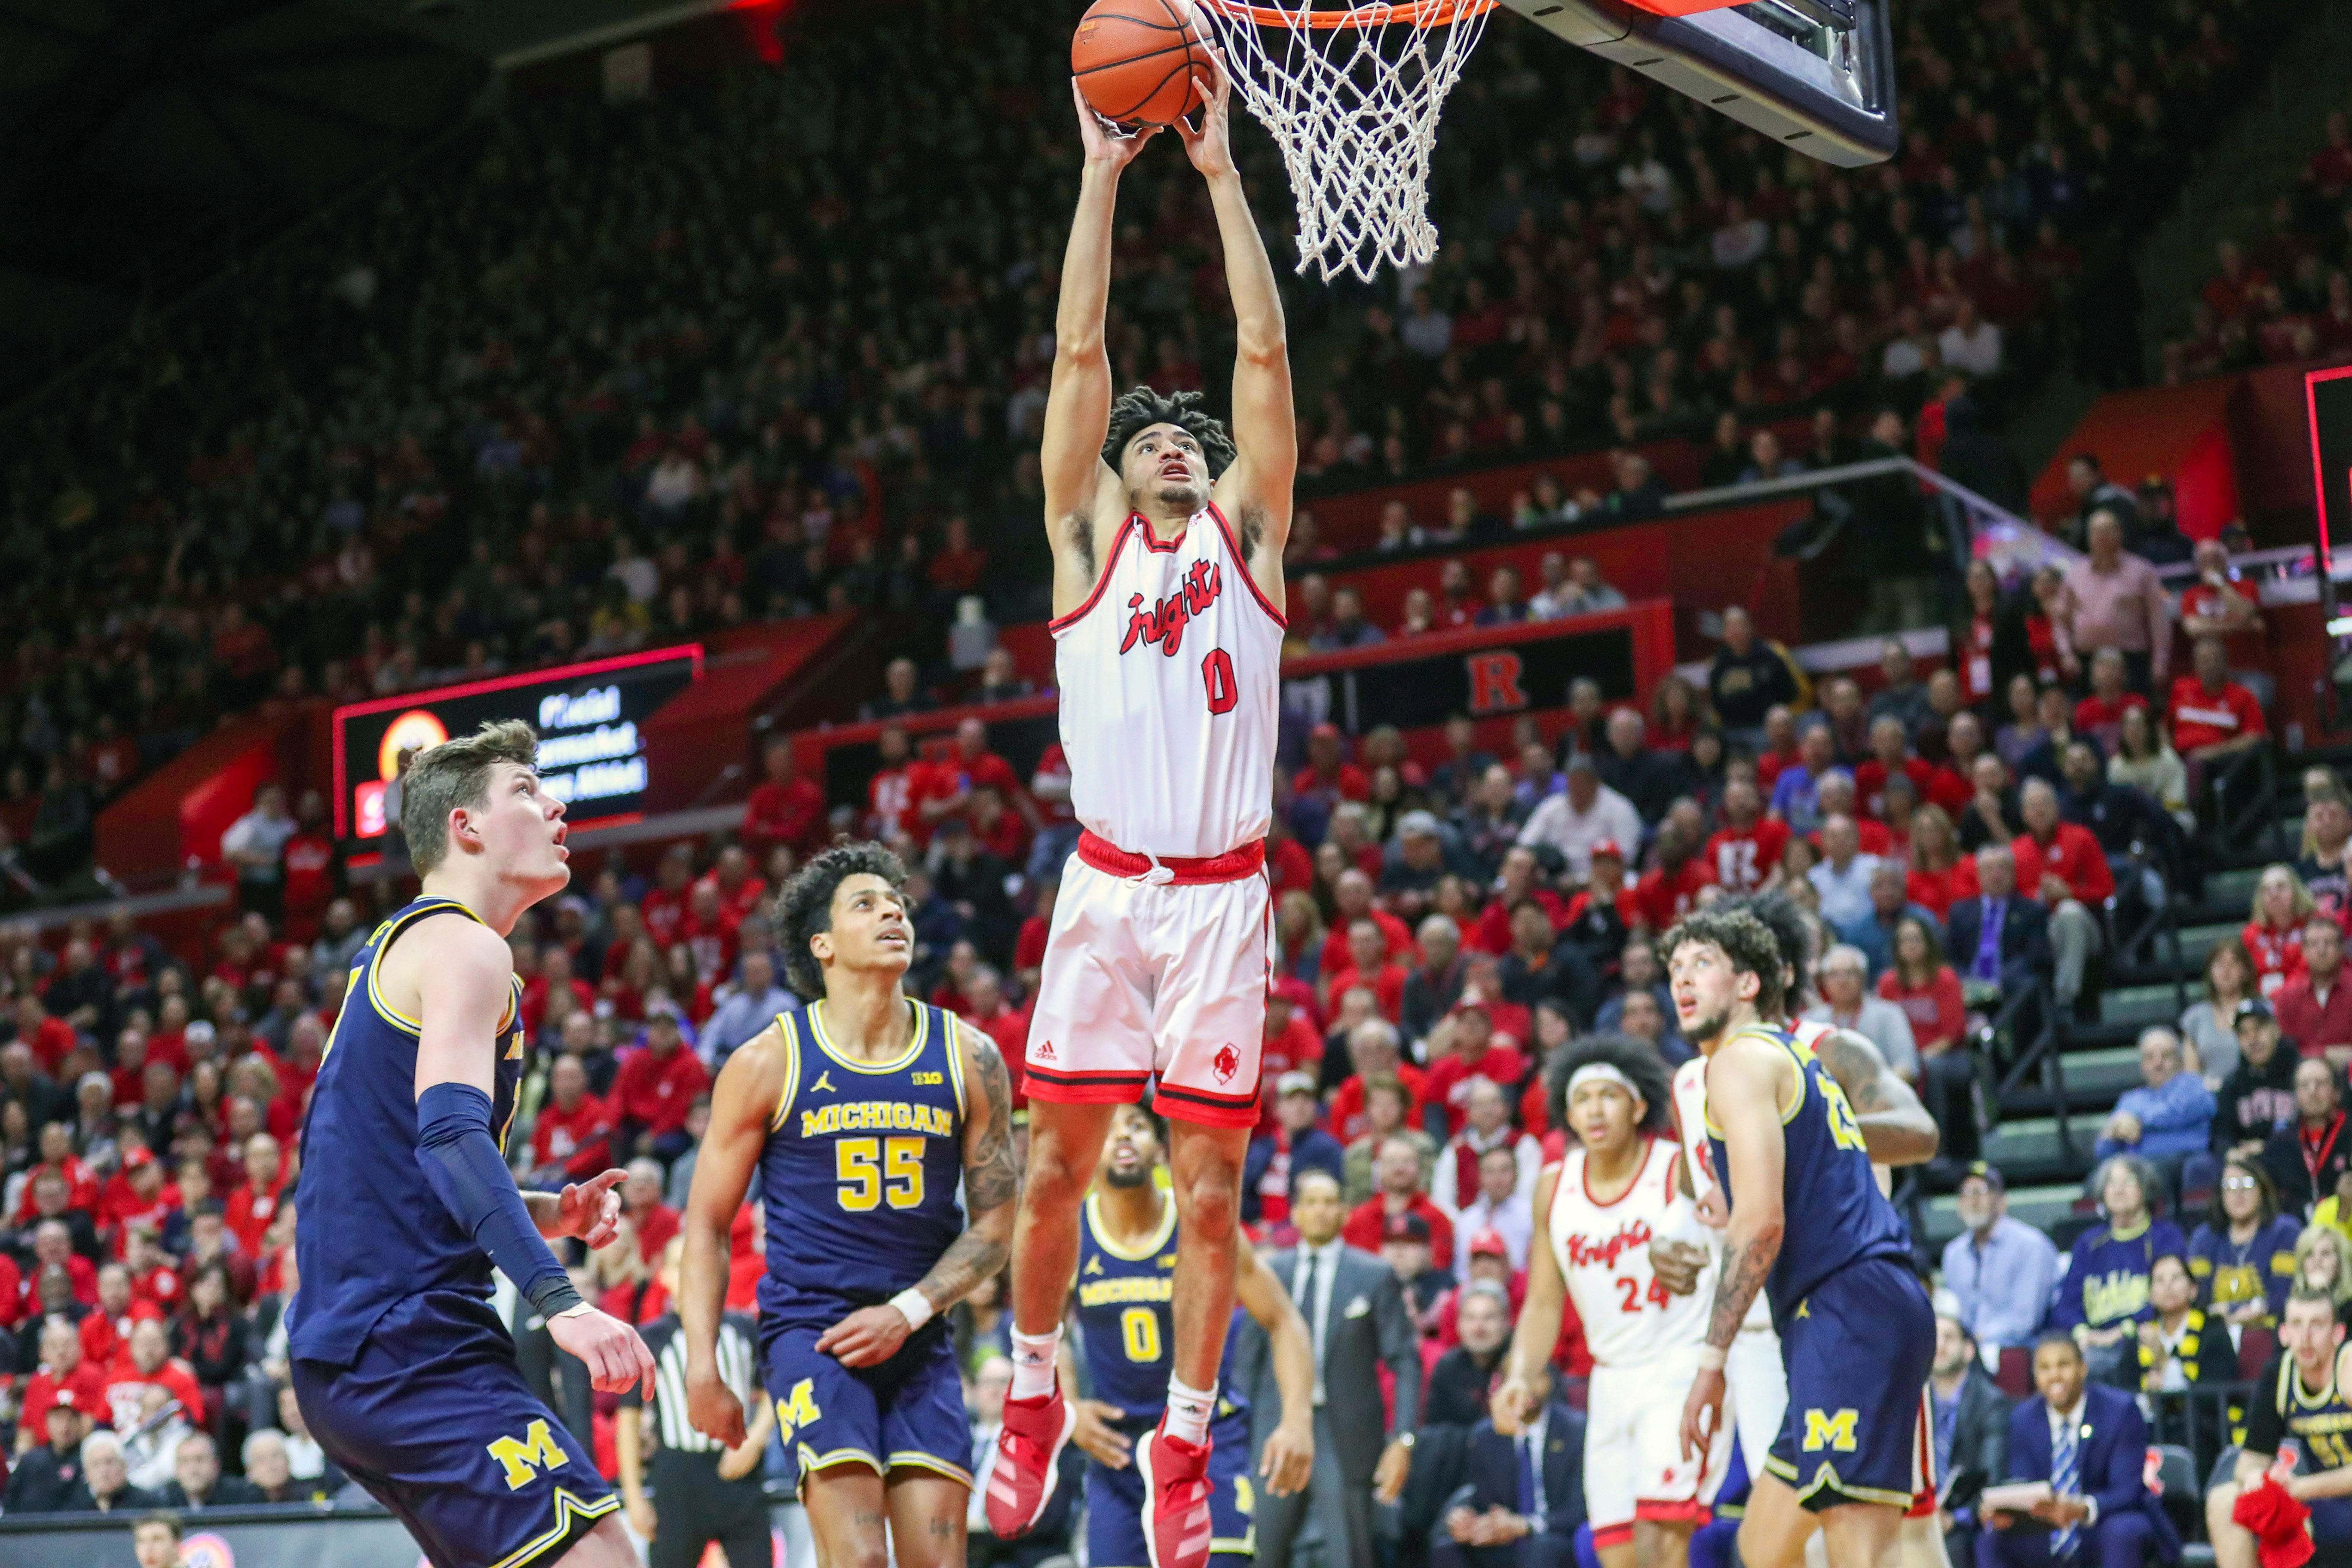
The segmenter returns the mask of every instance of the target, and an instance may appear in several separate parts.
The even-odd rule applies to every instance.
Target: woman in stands
[[[2185,767],[2161,728],[2145,707],[2134,706],[2124,709],[2116,752],[2108,762],[2107,773],[2110,784],[2136,789],[2158,804],[2192,837],[2197,829],[2196,818],[2188,806],[2188,779]]]
[[[1948,815],[1940,807],[1931,804],[1919,806],[1911,815],[1906,897],[1943,919],[1954,902],[1973,893],[1975,883],[1972,863],[1960,853],[1957,832]]]
[[[2021,672],[2011,679],[2005,692],[2011,720],[1995,732],[1994,750],[2000,759],[2013,773],[2026,757],[2047,739],[2040,721],[2038,710],[2038,690],[2033,676]]]
[[[2207,1220],[2197,1227],[2189,1241],[2189,1267],[2199,1286],[2199,1304],[2231,1324],[2274,1327],[2294,1281],[2298,1223],[2279,1215],[2275,1187],[2257,1155],[2234,1152],[2225,1161]]]
[[[1295,889],[1281,895],[1276,906],[1276,932],[1279,949],[1276,969],[1281,975],[1313,984],[1317,979],[1327,928],[1313,895]]]
[[[1680,675],[1669,674],[1657,682],[1653,693],[1650,731],[1644,744],[1657,751],[1685,751],[1701,727],[1713,721],[1697,689]]]
[[[2235,1021],[2240,1004],[2254,994],[2256,981],[2253,963],[2242,939],[2226,936],[2210,951],[2204,967],[2205,998],[2189,1005],[2179,1019],[2179,1032],[2192,1052],[2192,1070],[2198,1070],[2210,1086],[2217,1086],[2230,1075],[2241,1058]]]
[[[2295,1243],[2294,1263],[2295,1285],[2327,1290],[2336,1304],[2338,1321],[2352,1323],[2352,1241],[2338,1228],[2315,1223],[2303,1227]]]
[[[2241,937],[2253,963],[2259,993],[2267,1001],[2288,981],[2300,977],[2305,970],[2302,954],[2303,927],[2315,910],[2315,901],[2289,865],[2275,862],[2263,871],[2251,900],[2249,921]]]
[[[1914,913],[1899,918],[1894,938],[1893,962],[1878,981],[1877,994],[1899,1006],[1909,1022],[1919,1054],[1924,1060],[1961,1046],[1968,1025],[1961,986],[1954,969],[1944,960],[1939,942],[1930,924]]]

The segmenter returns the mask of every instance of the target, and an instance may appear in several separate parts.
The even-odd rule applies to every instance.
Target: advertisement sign
[[[702,674],[703,654],[699,645],[685,645],[377,700],[338,709],[333,715],[334,823],[339,837],[377,839],[388,830],[386,793],[412,753],[493,721],[521,719],[541,733],[539,762],[543,787],[568,804],[574,826],[628,816],[640,810],[651,778],[642,726],[654,711]]]

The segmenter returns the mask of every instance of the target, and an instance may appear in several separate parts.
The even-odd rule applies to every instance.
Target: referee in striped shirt
[[[656,1364],[654,1438],[648,1466],[641,1384],[621,1395],[615,1434],[622,1494],[630,1524],[649,1542],[648,1568],[695,1568],[709,1542],[719,1542],[731,1568],[763,1568],[773,1560],[768,1509],[761,1485],[761,1466],[775,1415],[759,1386],[756,1369],[757,1320],[740,1313],[722,1318],[716,1357],[721,1376],[751,1414],[743,1444],[730,1450],[696,1430],[688,1417],[686,1344],[674,1307],[639,1331]],[[660,1274],[662,1285],[675,1291],[681,1243],[674,1238],[665,1249]],[[655,1498],[645,1492],[650,1478]]]

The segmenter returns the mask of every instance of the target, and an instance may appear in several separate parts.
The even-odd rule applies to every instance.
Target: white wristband
[[[919,1331],[935,1315],[935,1310],[929,1300],[919,1289],[910,1287],[893,1297],[887,1304],[898,1309],[908,1321],[909,1333]]]
[[[1722,1371],[1727,1363],[1727,1351],[1724,1348],[1707,1344],[1701,1346],[1697,1353],[1697,1364],[1700,1371]]]

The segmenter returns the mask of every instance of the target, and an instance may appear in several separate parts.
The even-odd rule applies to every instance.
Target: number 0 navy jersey
[[[1123,1251],[1108,1239],[1098,1217],[1097,1197],[1090,1194],[1083,1207],[1076,1288],[1078,1323],[1083,1335],[1088,1396],[1117,1406],[1122,1414],[1121,1428],[1147,1429],[1157,1424],[1166,1407],[1173,1350],[1172,1293],[1178,1254],[1176,1209],[1172,1200],[1166,1201],[1162,1223],[1157,1233],[1138,1248]],[[1248,1408],[1230,1376],[1235,1335],[1229,1331],[1219,1375],[1219,1396],[1213,1415],[1220,1420]]]
[[[1907,1262],[1906,1231],[1892,1205],[1879,1190],[1864,1140],[1843,1091],[1810,1049],[1784,1030],[1758,1023],[1732,1037],[1762,1038],[1788,1054],[1797,1070],[1797,1099],[1781,1111],[1785,1146],[1783,1186],[1785,1226],[1782,1245],[1765,1285],[1776,1324],[1783,1329],[1804,1298],[1828,1275],[1858,1260],[1880,1256]],[[1739,1200],[1719,1129],[1710,1110],[1706,1121],[1710,1158],[1736,1211]]]
[[[427,896],[409,903],[381,924],[355,956],[337,1020],[323,1050],[302,1139],[295,1233],[300,1287],[289,1312],[289,1344],[292,1356],[351,1365],[380,1317],[401,1300],[434,1290],[457,1290],[488,1299],[494,1273],[488,1255],[449,1213],[419,1166],[415,1073],[421,1024],[390,1006],[378,983],[382,957],[395,941],[428,917],[479,918],[455,899]],[[520,983],[517,979],[493,1036],[497,1056],[492,1090],[492,1126],[502,1147],[515,1110],[517,1088],[529,1064],[525,1032],[519,1022]]]
[[[961,1173],[966,1087],[951,1016],[908,998],[913,1023],[907,1049],[891,1064],[861,1065],[838,1053],[827,1037],[821,1002],[779,1015],[787,1058],[786,1076],[760,1164],[768,1266],[758,1293],[764,1319],[770,1322],[835,1322],[850,1310],[880,1303],[918,1283],[964,1228],[957,1191]]]

